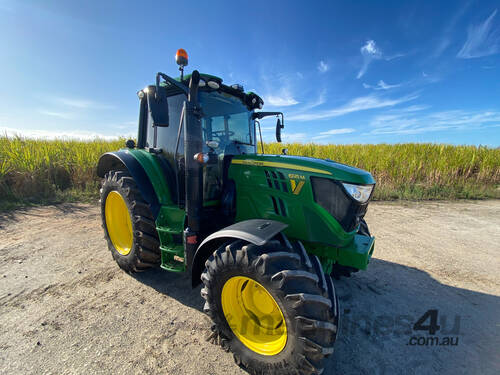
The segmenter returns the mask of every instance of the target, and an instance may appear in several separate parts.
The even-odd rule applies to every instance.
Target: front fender
[[[142,196],[149,205],[155,221],[160,210],[160,204],[150,179],[141,165],[133,155],[125,150],[121,150],[119,151],[106,153],[101,156],[98,162],[97,169],[97,175],[103,178],[105,174],[111,170],[127,170],[133,178]]]
[[[192,284],[194,288],[201,282],[200,277],[204,267],[205,262],[214,251],[224,243],[232,239],[240,239],[254,244],[258,246],[262,246],[272,238],[285,229],[288,225],[278,221],[262,219],[252,219],[243,221],[237,223],[222,229],[212,234],[205,238],[196,251],[191,268],[192,272]]]

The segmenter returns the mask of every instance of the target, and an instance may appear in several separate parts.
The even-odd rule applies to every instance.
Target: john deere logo
[[[288,176],[290,179],[292,193],[295,195],[298,195],[303,187],[305,183],[305,176],[296,174],[289,174]]]

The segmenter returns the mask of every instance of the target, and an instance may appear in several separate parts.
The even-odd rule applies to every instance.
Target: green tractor
[[[102,179],[101,204],[103,226],[109,249],[120,268],[131,273],[159,266],[168,271],[190,273],[193,287],[203,283],[201,294],[205,301],[204,310],[213,321],[213,337],[227,350],[231,351],[237,364],[251,373],[288,374],[318,374],[322,372],[325,358],[331,354],[339,328],[339,306],[332,279],[367,267],[374,248],[374,241],[363,218],[375,184],[371,173],[336,162],[306,157],[267,154],[258,151],[259,120],[267,116],[277,116],[276,137],[280,142],[284,120],[281,112],[262,112],[263,101],[256,93],[244,92],[242,85],[224,85],[221,78],[195,71],[184,77],[183,70],[187,63],[187,54],[181,48],[176,55],[181,77],[175,79],[163,73],[157,74],[155,83],[138,92],[140,103],[137,144],[129,139],[124,149],[102,155],[96,171]]]

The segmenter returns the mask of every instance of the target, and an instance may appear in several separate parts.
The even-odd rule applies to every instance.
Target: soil
[[[21,210],[0,217],[0,374],[84,374],[93,373],[120,374],[143,373],[184,374],[246,374],[234,364],[231,354],[206,341],[211,323],[203,313],[199,287],[192,290],[187,275],[170,273],[157,269],[132,276],[121,271],[114,262],[103,238],[99,208],[95,205],[68,204]],[[500,200],[471,202],[372,203],[367,216],[371,232],[377,238],[374,256],[367,270],[335,282],[341,305],[342,325],[334,353],[327,362],[324,374],[500,374],[500,267],[498,255],[500,248]],[[414,325],[430,309],[440,327],[432,336],[428,331],[414,330]],[[430,317],[420,325],[426,327],[432,321]]]

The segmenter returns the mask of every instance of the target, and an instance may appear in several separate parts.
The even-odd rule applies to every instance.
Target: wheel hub
[[[262,355],[275,355],[282,351],[286,344],[287,340],[287,332],[285,320],[282,312],[276,301],[266,289],[259,283],[247,277],[241,276],[236,276],[229,279],[224,285],[222,292],[221,299],[224,315],[231,329],[235,335],[242,343],[250,349]]]
[[[106,196],[105,209],[105,217],[107,230],[111,241],[115,249],[122,255],[128,255],[131,250],[133,242],[133,235],[131,219],[124,199],[118,191],[112,191]]]

